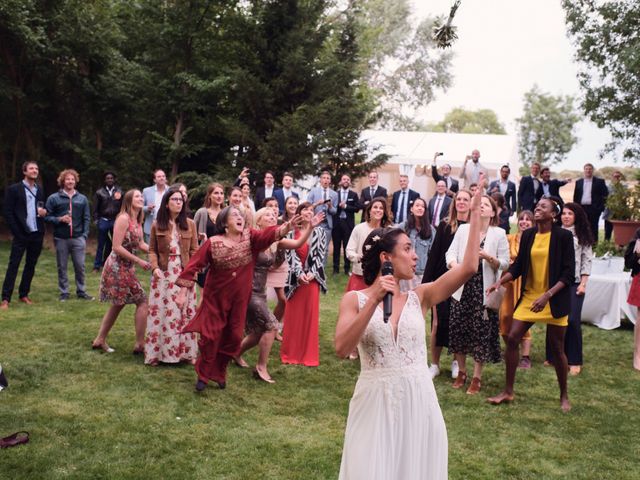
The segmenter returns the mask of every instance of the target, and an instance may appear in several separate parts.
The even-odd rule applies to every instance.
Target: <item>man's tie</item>
[[[375,189],[376,188],[372,187],[370,189],[370,198],[373,199],[374,197]]]
[[[404,219],[404,214],[405,206],[404,208],[405,200],[405,191],[402,191],[400,197],[400,201],[397,214],[397,218],[396,223],[400,223],[405,220]]]
[[[439,196],[438,196],[436,200],[435,206],[432,219],[432,224],[435,228],[438,224],[438,220],[437,222],[438,216],[438,211],[440,204],[441,200]]]

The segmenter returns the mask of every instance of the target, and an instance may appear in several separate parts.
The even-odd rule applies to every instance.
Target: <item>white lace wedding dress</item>
[[[417,295],[410,290],[399,321],[396,340],[393,336],[391,324],[383,322],[383,315],[380,308],[376,309],[358,345],[361,364],[361,372],[350,403],[339,479],[344,480],[430,480],[447,478],[448,443],[446,429],[432,380],[428,370],[425,336],[425,322]],[[367,297],[357,290],[359,309],[366,303]]]

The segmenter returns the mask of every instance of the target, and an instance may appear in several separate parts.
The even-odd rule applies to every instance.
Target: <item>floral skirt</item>
[[[169,256],[168,268],[163,273],[163,277],[159,279],[154,276],[152,279],[149,302],[149,310],[147,320],[147,331],[145,343],[145,364],[163,363],[194,362],[198,354],[197,337],[195,333],[179,333],[190,322],[196,312],[196,292],[194,287],[187,291],[187,300],[183,308],[179,309],[175,304],[175,300],[181,288],[175,283],[182,270],[180,256]]]

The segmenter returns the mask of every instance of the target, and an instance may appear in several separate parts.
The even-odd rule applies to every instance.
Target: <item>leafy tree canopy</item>
[[[581,119],[574,108],[574,99],[569,96],[555,96],[541,91],[535,84],[524,96],[523,116],[516,120],[519,128],[519,154],[522,162],[527,168],[534,162],[549,165],[563,161],[571,150],[578,140],[574,132],[576,123]]]
[[[493,110],[487,109],[481,109],[473,111],[467,110],[461,107],[457,107],[447,113],[442,121],[435,124],[429,125],[425,128],[429,131],[452,133],[491,134],[506,134],[504,127]]]
[[[608,127],[612,133],[614,140],[606,150],[611,150],[621,143],[625,145],[624,158],[638,160],[640,153],[640,109],[637,102],[640,96],[640,3],[636,0],[595,1],[590,0],[563,0],[562,5],[565,10],[568,32],[576,47],[575,55],[580,67],[578,77],[583,94],[582,105],[585,113],[600,127]]]

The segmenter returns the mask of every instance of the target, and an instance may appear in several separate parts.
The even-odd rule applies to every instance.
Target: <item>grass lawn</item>
[[[337,308],[347,278],[329,278],[329,294],[321,298],[321,367],[313,368],[280,365],[277,344],[273,351],[270,371],[278,383],[269,385],[255,381],[248,371],[231,366],[227,390],[209,389],[199,395],[193,392],[195,377],[192,366],[145,367],[141,358],[130,355],[133,344],[133,308],[126,307],[108,341],[117,350],[112,356],[91,351],[90,345],[106,307],[98,302],[58,302],[55,256],[46,250],[38,265],[31,296],[38,304],[27,308],[14,300],[9,311],[0,313],[0,359],[11,386],[0,393],[0,437],[22,429],[31,432],[30,444],[0,451],[0,479],[133,478],[313,479],[337,477],[349,400],[358,374],[358,364],[336,358],[332,345]],[[608,332],[584,325],[585,367],[580,377],[570,377],[569,390],[574,409],[566,416],[560,411],[554,370],[543,367],[544,329],[534,327],[533,369],[517,375],[516,400],[512,405],[495,407],[484,402],[487,395],[497,393],[503,385],[503,364],[486,368],[481,395],[471,397],[450,387],[451,379],[442,374],[435,382],[449,434],[449,478],[528,479],[638,479],[640,474],[640,374],[631,368],[633,331],[628,327]],[[9,243],[0,241],[0,275],[4,275]],[[88,273],[88,292],[97,295],[99,277]],[[246,356],[251,363],[255,360],[255,353]]]

